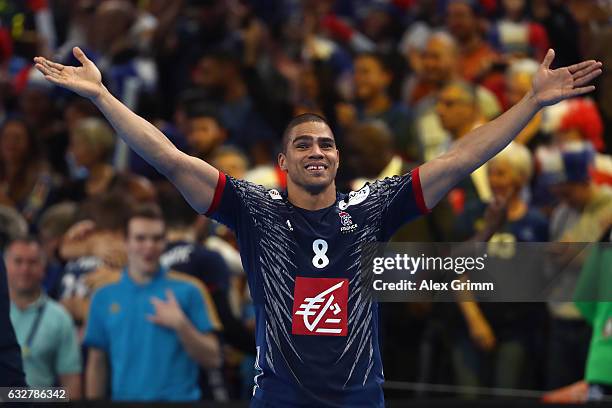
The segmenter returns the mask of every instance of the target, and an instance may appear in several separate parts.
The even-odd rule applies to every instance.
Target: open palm
[[[101,75],[100,71],[92,61],[88,59],[80,48],[74,46],[73,51],[74,56],[78,59],[82,66],[78,67],[67,66],[50,61],[43,57],[38,57],[34,58],[35,66],[44,76],[48,80],[53,83],[75,92],[80,95],[87,98],[94,98],[99,95],[102,88]]]
[[[532,87],[534,95],[538,103],[541,107],[554,104],[562,100],[581,95],[593,91],[595,87],[587,84],[602,73],[601,67],[602,63],[592,60],[586,61],[566,67],[555,69],[550,69],[550,66],[555,56],[554,50],[550,49],[546,55],[533,80]]]

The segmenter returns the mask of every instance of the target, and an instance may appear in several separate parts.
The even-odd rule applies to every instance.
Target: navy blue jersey
[[[96,270],[105,264],[101,259],[94,256],[82,256],[66,263],[60,284],[59,295],[59,299],[63,299],[73,297],[89,297],[91,289],[86,282],[86,278],[87,274]]]
[[[211,293],[215,292],[219,290],[224,291],[228,290],[230,273],[226,263],[221,255],[201,245],[184,241],[176,241],[168,243],[165,251],[160,259],[160,263],[165,267],[185,273],[197,278],[203,282]]]
[[[378,344],[378,306],[369,295],[360,272],[362,244],[388,240],[401,225],[426,211],[417,169],[410,173],[375,182],[347,195],[338,192],[336,202],[328,208],[310,211],[293,206],[284,194],[221,174],[208,215],[233,229],[236,233],[255,308],[257,356],[256,367],[261,373],[255,377],[253,406],[262,401],[272,407],[380,407],[384,405],[382,387],[383,373]]]

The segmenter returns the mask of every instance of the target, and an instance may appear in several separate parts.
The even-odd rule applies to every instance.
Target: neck
[[[313,211],[329,207],[336,201],[336,189],[335,182],[333,182],[323,190],[317,193],[312,193],[297,185],[288,179],[287,188],[288,201],[295,206],[304,209]]]
[[[183,241],[194,242],[196,239],[195,233],[192,228],[185,227],[183,228],[169,228],[166,234],[167,241],[170,242],[179,241]]]
[[[384,93],[377,94],[367,101],[364,102],[365,110],[368,115],[372,115],[387,111],[391,104],[391,99]]]
[[[133,266],[129,265],[128,268],[128,273],[131,279],[138,284],[143,285],[149,283],[154,277],[158,272],[157,268],[153,273],[149,273],[143,270]]]
[[[10,290],[10,297],[12,301],[18,308],[22,310],[26,308],[33,303],[39,298],[41,294],[41,288],[37,288],[30,291],[24,291],[20,292],[18,291]]]

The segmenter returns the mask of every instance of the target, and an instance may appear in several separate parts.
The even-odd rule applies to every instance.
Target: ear
[[[285,172],[289,171],[287,169],[286,157],[284,153],[279,153],[278,156],[278,164],[281,170]]]
[[[340,163],[340,154],[338,149],[336,149],[337,157],[336,171],[338,170]]]

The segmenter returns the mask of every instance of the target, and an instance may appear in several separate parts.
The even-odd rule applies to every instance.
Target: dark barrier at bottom
[[[471,408],[475,407],[484,408],[495,408],[499,407],[506,408],[521,407],[525,408],[534,407],[561,407],[566,408],[577,407],[612,407],[612,403],[566,404],[561,405],[553,404],[545,404],[541,403],[536,400],[527,400],[510,398],[498,399],[478,399],[474,400],[470,399],[448,398],[430,399],[420,398],[418,399],[400,399],[388,400],[386,404],[387,408]],[[99,402],[84,402],[65,404],[58,403],[54,404],[36,404],[35,407],[44,406],[48,406],[59,407],[68,405],[72,407],[117,408],[142,408],[146,407],[159,408],[183,407],[188,408],[248,408],[249,404],[247,401],[239,401],[223,403],[207,402],[182,404],[178,403],[114,403],[101,401]],[[19,404],[20,408],[26,405]]]

